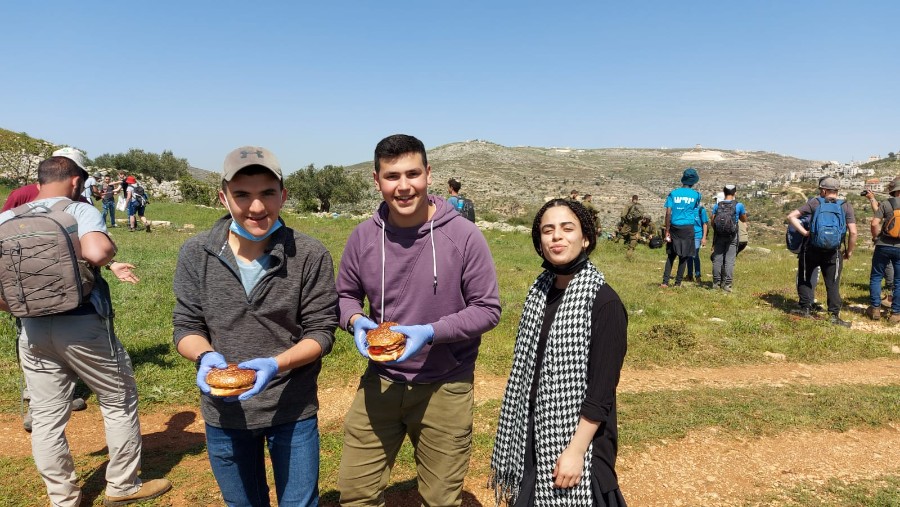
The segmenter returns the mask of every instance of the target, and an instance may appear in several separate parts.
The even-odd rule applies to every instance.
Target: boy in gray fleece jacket
[[[196,383],[201,391],[201,409],[205,421],[209,461],[227,505],[269,505],[264,458],[264,447],[268,442],[279,505],[317,505],[318,495],[319,436],[317,426],[317,379],[323,356],[332,350],[337,319],[333,266],[330,254],[320,242],[285,226],[278,213],[287,197],[278,160],[267,149],[247,146],[232,151],[225,160],[220,199],[231,214],[217,221],[212,229],[186,241],[181,250],[174,279],[176,302],[173,317],[175,347],[181,355],[197,363]],[[211,398],[206,376],[211,368],[224,368],[229,363],[239,363],[239,367],[257,370],[254,388],[236,398]]]
[[[365,334],[379,322],[394,321],[402,324],[391,328],[408,336],[404,353],[395,361],[383,363],[370,361],[345,421],[345,437],[337,484],[342,505],[384,505],[383,492],[389,479],[389,469],[406,435],[414,445],[418,472],[418,486],[425,505],[460,505],[471,448],[473,408],[473,372],[482,334],[497,326],[501,311],[493,259],[481,231],[440,198],[426,193],[432,174],[422,142],[412,136],[396,135],[381,140],[375,150],[374,184],[385,199],[372,218],[360,224],[350,235],[344,250],[338,275],[340,323],[349,330],[361,355],[368,357]],[[363,302],[369,300],[370,316],[364,313]]]

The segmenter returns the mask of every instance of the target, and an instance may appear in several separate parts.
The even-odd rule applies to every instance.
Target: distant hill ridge
[[[822,165],[822,161],[807,160],[773,153],[695,147],[679,149],[605,148],[593,149],[519,146],[509,147],[482,140],[474,140],[443,145],[428,150],[434,183],[431,192],[446,195],[446,182],[451,176],[459,179],[463,184],[462,193],[475,200],[478,210],[492,210],[501,215],[514,216],[536,207],[550,198],[568,196],[571,189],[577,189],[580,195],[592,194],[594,204],[600,211],[604,227],[614,227],[620,212],[634,194],[639,195],[648,211],[657,219],[663,213],[663,200],[670,190],[679,186],[682,172],[687,167],[697,168],[701,181],[696,187],[704,196],[704,203],[712,203],[711,197],[727,183],[733,183],[746,190],[751,182],[773,182],[784,179],[791,172]],[[349,170],[371,173],[372,162],[350,165]]]

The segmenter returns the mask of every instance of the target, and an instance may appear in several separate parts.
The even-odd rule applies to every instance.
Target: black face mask
[[[557,275],[570,275],[579,272],[589,260],[587,255],[583,250],[576,259],[564,265],[556,265],[551,263],[545,259],[541,267]]]

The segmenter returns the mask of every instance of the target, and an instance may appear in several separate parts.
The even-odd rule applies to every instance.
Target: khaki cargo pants
[[[463,381],[428,384],[396,383],[381,378],[376,374],[368,371],[361,379],[357,394],[345,419],[343,452],[340,464],[337,486],[340,493],[340,504],[344,506],[385,506],[384,494],[396,456],[404,439],[408,435],[413,446],[417,470],[418,490],[426,507],[460,506],[462,501],[463,482],[468,468],[471,451],[473,415],[473,383],[471,378]]]

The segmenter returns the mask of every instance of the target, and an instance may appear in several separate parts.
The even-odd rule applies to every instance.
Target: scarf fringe
[[[506,476],[501,478],[500,475],[496,469],[492,469],[491,474],[488,480],[487,487],[494,490],[495,506],[498,507],[504,503],[507,507],[514,505],[519,493],[519,486],[510,483],[511,477]]]

